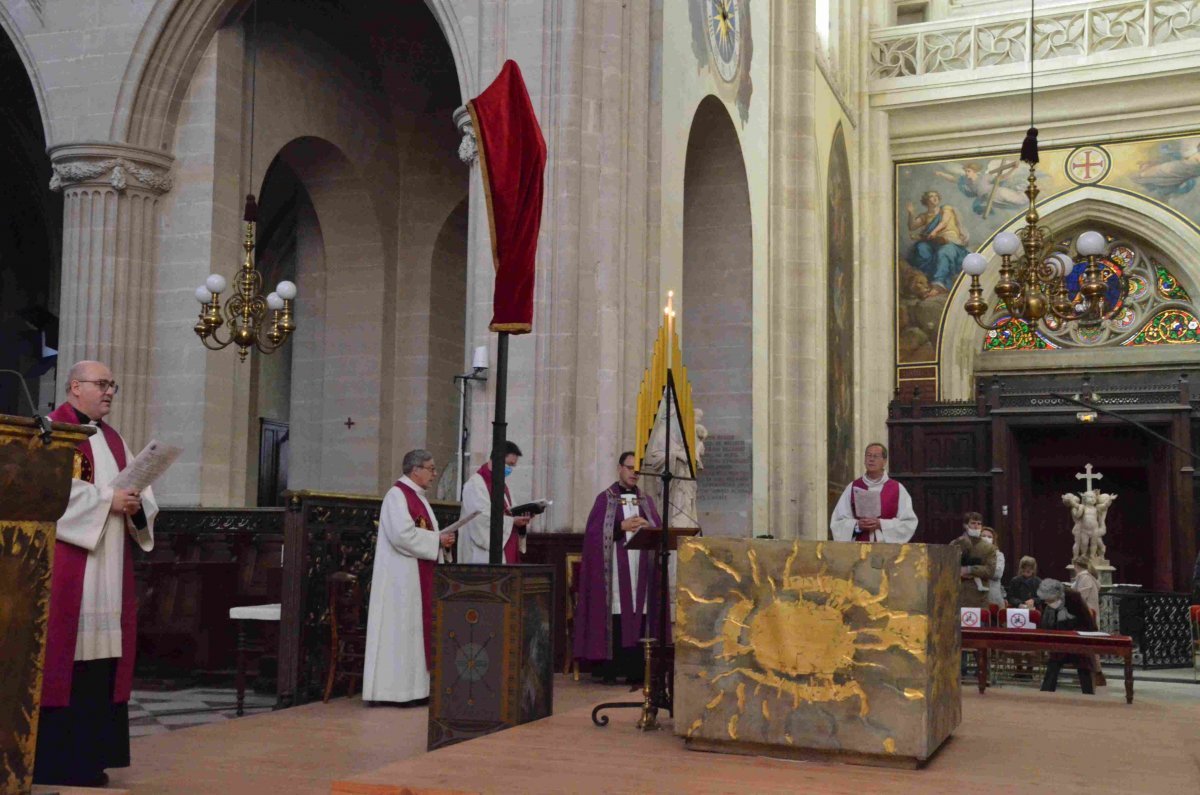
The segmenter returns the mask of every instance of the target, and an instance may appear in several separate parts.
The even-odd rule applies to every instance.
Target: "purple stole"
[[[881,506],[881,512],[880,519],[894,519],[898,513],[900,490],[899,483],[890,478],[882,486],[880,498]],[[869,490],[869,486],[862,477],[853,482],[851,492],[851,510],[856,520],[858,516],[854,501],[854,488],[859,488],[865,491]],[[870,542],[872,531],[862,531],[856,525],[852,541]]]
[[[433,629],[434,579],[436,560],[417,559],[422,606],[422,619],[425,657],[428,671],[432,668],[433,656]],[[410,515],[418,528],[433,532],[433,523],[420,498],[412,488],[398,480],[395,484],[404,494]]]
[[[82,599],[82,591],[88,551],[72,544],[56,540],[54,553],[43,678],[42,707],[65,707],[69,705],[75,652]],[[132,548],[126,539],[124,558],[121,619],[122,651],[117,667],[112,699],[114,703],[127,703],[131,694],[137,635],[137,611]],[[124,444],[118,433],[106,423],[100,421],[99,428],[119,469],[124,469],[127,464]],[[91,438],[77,445],[77,455],[82,457],[80,479],[94,484],[95,464]],[[86,423],[72,406],[65,402],[47,416],[53,421],[75,424]]]
[[[519,543],[518,534],[514,528],[503,548],[504,563],[510,565],[519,563]],[[492,492],[492,472],[489,466],[483,465],[477,471],[485,485],[490,496]],[[505,488],[505,516],[511,516],[510,509],[512,502],[511,493],[506,481]]]

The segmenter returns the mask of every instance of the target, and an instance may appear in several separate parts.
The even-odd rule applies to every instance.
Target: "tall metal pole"
[[[506,417],[507,364],[509,332],[499,332],[498,342],[495,408],[491,457],[492,482],[490,528],[489,562],[492,566],[502,564],[503,543],[505,478]]]

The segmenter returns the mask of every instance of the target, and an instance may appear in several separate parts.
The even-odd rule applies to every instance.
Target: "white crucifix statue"
[[[1103,478],[1103,474],[1093,471],[1092,465],[1088,462],[1084,472],[1075,475],[1076,479],[1085,481],[1085,490],[1079,494],[1069,493],[1063,495],[1062,500],[1070,511],[1074,524],[1072,531],[1074,538],[1072,554],[1073,559],[1082,556],[1095,562],[1107,565],[1105,544],[1103,539],[1106,534],[1105,520],[1108,509],[1116,498],[1117,494],[1102,494],[1095,486],[1094,482]]]
[[[1085,491],[1093,491],[1093,480],[1098,480],[1103,478],[1102,474],[1097,472],[1093,474],[1092,465],[1087,462],[1084,473],[1078,473],[1075,475],[1076,479],[1087,481]]]

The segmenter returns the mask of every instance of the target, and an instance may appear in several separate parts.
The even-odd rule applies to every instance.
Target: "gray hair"
[[[1037,598],[1046,602],[1065,598],[1065,588],[1062,582],[1054,579],[1047,578],[1042,580],[1037,590]]]
[[[433,459],[432,453],[424,449],[417,449],[407,452],[404,456],[402,462],[402,471],[404,475],[410,474],[412,470],[418,468],[427,462]]]

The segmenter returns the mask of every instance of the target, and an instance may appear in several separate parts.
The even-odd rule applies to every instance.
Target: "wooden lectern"
[[[67,507],[75,464],[75,448],[95,431],[79,425],[53,423],[51,436],[46,442],[33,419],[0,414],[0,633],[5,649],[0,658],[0,793],[25,793],[31,790],[36,745],[56,523]]]
[[[658,550],[663,529],[647,527],[636,531],[626,544],[626,549],[637,550]],[[700,534],[700,527],[673,527],[667,529],[668,534],[667,547],[668,551],[677,551],[680,538],[694,537]]]

